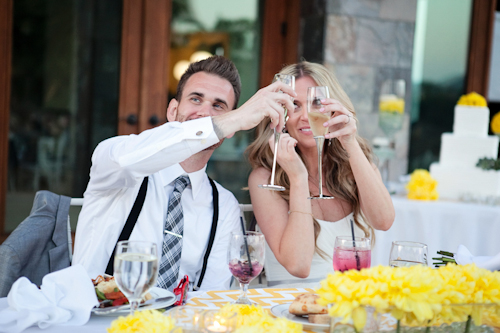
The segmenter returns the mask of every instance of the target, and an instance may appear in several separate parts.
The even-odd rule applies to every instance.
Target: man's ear
[[[178,102],[174,97],[170,102],[167,109],[167,120],[170,122],[175,121],[176,119],[177,114],[178,110]]]

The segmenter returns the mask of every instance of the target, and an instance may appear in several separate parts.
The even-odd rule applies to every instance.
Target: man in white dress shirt
[[[280,82],[276,82],[260,90],[238,109],[231,111],[237,107],[240,91],[240,80],[237,70],[232,62],[222,57],[216,56],[191,65],[179,82],[176,98],[170,102],[167,111],[167,123],[136,135],[114,137],[101,142],[93,152],[89,183],[84,195],[84,203],[77,224],[73,264],[82,264],[93,278],[104,273],[117,241],[137,196],[144,177],[148,176],[147,193],[141,212],[129,239],[153,241],[157,244],[159,257],[161,256],[168,202],[173,190],[173,180],[182,175],[188,175],[191,184],[182,192],[181,201],[184,219],[181,260],[177,282],[186,274],[193,283],[198,282],[212,224],[213,208],[212,188],[205,171],[207,163],[212,153],[225,139],[233,136],[236,131],[252,129],[266,117],[272,118],[272,124],[280,130],[283,126],[283,105],[292,111],[293,105],[290,96],[296,96],[292,89]],[[241,232],[238,203],[234,196],[220,185],[216,184],[219,195],[219,216],[217,230],[200,291],[228,289],[231,277],[226,258],[231,231]]]

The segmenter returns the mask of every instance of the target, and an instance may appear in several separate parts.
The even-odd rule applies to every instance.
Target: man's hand
[[[284,126],[284,106],[289,110],[294,110],[293,99],[296,95],[295,91],[289,86],[279,81],[276,81],[270,85],[261,89],[239,108],[223,115],[212,117],[214,128],[219,139],[232,137],[235,132],[242,130],[248,130],[257,126],[261,121],[267,117],[271,119],[271,127],[281,131]]]

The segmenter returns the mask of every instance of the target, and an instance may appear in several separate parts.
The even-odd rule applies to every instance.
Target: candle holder
[[[237,313],[222,313],[218,310],[207,310],[203,312],[202,320],[201,321],[202,331],[206,333],[227,333],[232,332],[236,330],[237,320]]]
[[[183,306],[180,306],[173,309],[167,313],[175,322],[175,329],[177,329],[172,332],[187,333],[202,332],[202,320],[204,312],[203,309],[192,308]]]

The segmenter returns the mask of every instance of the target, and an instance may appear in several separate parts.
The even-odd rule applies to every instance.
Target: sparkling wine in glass
[[[416,265],[428,265],[427,257],[428,253],[428,249],[426,244],[417,242],[403,241],[394,241],[392,243],[389,261],[389,265],[392,267],[408,267]]]
[[[278,185],[274,185],[275,178],[275,174],[277,158],[277,153],[278,145],[281,133],[274,128],[274,153],[272,170],[270,184],[257,185],[261,188],[264,188],[269,190],[280,191],[284,191],[285,187]],[[281,74],[276,74],[274,77],[273,82],[280,81],[290,86],[295,91],[295,78],[293,75]],[[288,110],[284,106],[284,118],[286,123]]]
[[[155,243],[138,241],[120,241],[117,245],[114,263],[114,277],[119,288],[130,302],[130,314],[132,315],[137,309],[141,299],[156,282],[158,270],[158,266],[157,247]]]
[[[319,191],[319,195],[309,197],[309,199],[332,199],[335,197],[323,195],[322,177],[322,154],[325,138],[324,136],[329,129],[322,124],[329,120],[331,116],[331,112],[324,113],[319,111],[323,106],[321,100],[329,98],[329,91],[327,86],[317,86],[315,87],[308,87],[307,100],[308,120],[316,142],[318,158],[318,171]]]
[[[343,236],[337,236],[335,241],[333,257],[333,266],[334,270],[343,272],[350,269],[355,269],[359,270],[363,268],[369,268],[371,264],[371,248],[370,239],[361,237]]]
[[[228,253],[228,261],[229,269],[234,277],[239,281],[241,293],[239,297],[233,304],[253,304],[247,297],[248,284],[257,276],[260,274],[263,268],[265,256],[265,239],[263,233],[247,231],[245,235],[237,233],[232,233]]]

